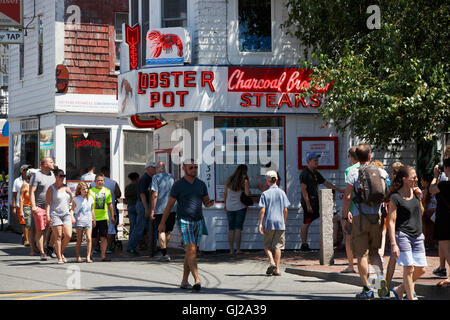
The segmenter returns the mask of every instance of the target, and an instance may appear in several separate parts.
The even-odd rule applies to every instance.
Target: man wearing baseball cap
[[[307,242],[307,237],[310,224],[319,217],[319,208],[318,185],[322,184],[329,188],[343,193],[345,191],[337,187],[333,184],[325,180],[317,169],[320,156],[320,154],[314,153],[310,153],[306,155],[307,167],[301,172],[300,176],[301,196],[302,194],[301,205],[303,209],[303,224],[301,228],[300,233],[302,243],[300,251],[311,251]]]
[[[24,164],[19,168],[20,176],[14,180],[13,187],[13,195],[12,199],[13,205],[13,214],[17,214],[18,219],[21,226],[23,230],[22,241],[25,246],[29,245],[28,233],[28,229],[25,228],[25,221],[23,217],[23,213],[20,212],[20,204],[19,200],[20,192],[23,182],[26,176],[27,170],[32,166]]]
[[[137,256],[139,255],[136,249],[139,242],[143,236],[148,221],[145,217],[150,217],[150,190],[152,183],[152,178],[156,171],[156,166],[155,162],[148,160],[145,166],[145,171],[139,180],[138,187],[139,192],[139,196],[135,206],[137,211],[135,226],[131,232],[127,248],[127,252],[132,255]]]
[[[266,275],[273,275],[277,276],[281,275],[280,268],[281,252],[285,247],[285,237],[286,223],[288,212],[288,207],[290,203],[284,191],[276,185],[278,175],[276,171],[270,170],[265,175],[269,188],[261,194],[259,205],[260,209],[259,216],[259,231],[263,236],[263,244],[264,250],[269,260],[270,265],[266,271]],[[272,252],[274,249],[274,255]]]

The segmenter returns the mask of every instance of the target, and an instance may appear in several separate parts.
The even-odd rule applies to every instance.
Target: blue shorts
[[[179,230],[182,235],[184,245],[195,244],[196,246],[200,245],[201,238],[204,233],[203,227],[204,225],[202,220],[196,221],[192,221],[181,218],[177,218],[177,225]]]
[[[247,208],[245,208],[235,211],[227,211],[227,215],[229,227],[229,230],[233,230],[237,229],[242,230],[246,214]]]

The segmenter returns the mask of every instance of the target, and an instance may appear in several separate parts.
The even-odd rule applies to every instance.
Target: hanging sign
[[[13,27],[21,29],[23,28],[23,0],[0,0],[0,27]]]
[[[147,47],[146,54],[146,65],[173,65],[175,64],[182,65],[186,62],[190,62],[190,39],[189,32],[183,28],[178,27],[174,28],[167,28],[153,29],[149,30],[146,36],[146,43]]]
[[[132,29],[129,25],[125,24],[125,42],[128,44],[129,48],[129,69],[131,70],[136,69],[138,65],[137,52],[137,48],[140,41],[140,39],[139,24],[136,24]]]

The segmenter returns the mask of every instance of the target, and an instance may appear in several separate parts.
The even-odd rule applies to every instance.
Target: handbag
[[[246,195],[246,194],[244,191],[241,193],[240,200],[244,205],[249,206],[253,205],[253,200],[250,196]]]

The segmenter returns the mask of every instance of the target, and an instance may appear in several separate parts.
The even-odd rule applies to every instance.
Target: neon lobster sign
[[[137,24],[133,27],[128,26],[130,25],[125,24],[125,33],[126,35],[125,40],[129,47],[129,62],[130,66],[129,68],[130,70],[137,69],[138,64],[137,61],[137,45],[139,44],[140,40],[139,24]]]

